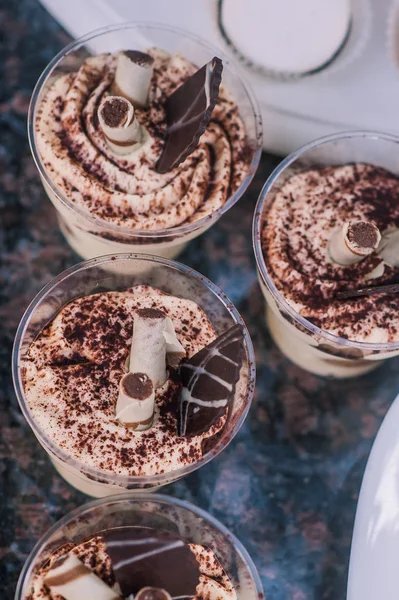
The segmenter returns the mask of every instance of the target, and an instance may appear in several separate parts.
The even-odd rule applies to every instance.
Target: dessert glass
[[[126,526],[142,526],[167,530],[180,535],[185,542],[200,544],[210,547],[215,553],[233,584],[239,600],[257,600],[263,597],[262,585],[255,566],[249,555],[238,539],[218,521],[206,512],[187,502],[163,495],[152,495],[127,493],[109,498],[92,501],[74,510],[57,522],[38,542],[26,560],[17,585],[15,600],[28,600],[34,574],[48,559],[57,548],[68,542],[79,543],[108,529]]]
[[[352,377],[368,372],[377,366],[381,361],[399,354],[399,342],[383,343],[368,343],[341,338],[319,328],[303,317],[289,304],[273,282],[263,256],[261,238],[265,212],[274,200],[276,194],[284,183],[294,174],[301,170],[359,162],[363,162],[379,166],[399,176],[399,138],[384,134],[360,131],[334,134],[311,142],[290,155],[277,167],[266,182],[262,190],[256,207],[253,228],[253,240],[260,285],[266,301],[266,319],[271,335],[282,352],[292,361],[303,368],[316,374],[338,378]]]
[[[46,285],[33,300],[23,316],[16,334],[12,360],[14,386],[21,409],[28,423],[60,474],[67,482],[86,494],[97,497],[123,492],[127,490],[154,489],[170,483],[188,474],[207,463],[224,449],[237,433],[245,419],[253,397],[255,381],[255,356],[249,333],[239,313],[224,293],[206,278],[186,266],[158,257],[136,254],[118,254],[83,262],[65,271]],[[152,286],[172,295],[181,296],[194,301],[205,311],[218,334],[237,323],[244,327],[244,369],[241,374],[246,387],[245,397],[236,392],[228,419],[222,431],[214,437],[215,443],[205,452],[200,460],[167,473],[144,476],[128,476],[101,471],[72,457],[54,443],[38,425],[33,418],[25,396],[23,382],[23,359],[31,343],[43,328],[65,304],[77,297],[105,291],[125,290],[131,286],[140,284]]]
[[[253,178],[259,163],[262,145],[262,130],[260,112],[257,103],[250,90],[237,73],[227,58],[223,56],[219,49],[212,47],[195,36],[171,27],[148,24],[127,23],[103,28],[88,34],[67,46],[51,61],[40,77],[33,92],[28,114],[28,132],[31,150],[45,190],[56,209],[60,227],[69,244],[82,258],[87,259],[111,253],[132,252],[146,252],[173,259],[180,253],[188,242],[203,233],[241,198]],[[133,229],[109,223],[81,209],[54,184],[50,173],[44,165],[36,144],[35,124],[37,112],[44,96],[51,85],[59,75],[77,70],[90,53],[116,52],[127,48],[145,51],[155,46],[172,53],[179,52],[195,64],[202,66],[216,55],[223,59],[223,82],[235,99],[247,132],[249,157],[248,173],[241,185],[220,209],[194,222],[171,228],[153,231]]]

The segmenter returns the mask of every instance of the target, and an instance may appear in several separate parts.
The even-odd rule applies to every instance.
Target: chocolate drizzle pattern
[[[370,280],[374,270],[381,265],[382,260],[376,251],[356,264],[344,267],[333,263],[328,253],[328,244],[333,231],[348,221],[368,221],[377,226],[383,236],[386,231],[399,228],[399,178],[386,170],[366,164],[351,164],[342,166],[308,170],[293,175],[277,192],[273,202],[265,213],[262,235],[262,245],[265,261],[273,282],[291,306],[304,317],[319,327],[341,337],[354,340],[381,343],[399,341],[399,295],[389,293],[376,296],[364,296],[348,300],[338,299],[337,295],[342,292],[393,283],[399,279],[399,269],[385,264],[383,274]]]
[[[154,60],[154,71],[150,86],[148,107],[136,110],[136,116],[143,128],[142,144],[128,155],[117,156],[108,146],[98,122],[97,110],[104,96],[112,87],[116,66],[116,55],[98,55],[86,59],[77,72],[59,77],[49,89],[38,110],[35,130],[38,148],[45,167],[57,187],[75,204],[88,213],[112,224],[140,230],[157,230],[195,221],[219,209],[230,195],[238,188],[248,173],[248,158],[246,132],[236,104],[226,89],[222,86],[210,121],[196,149],[177,167],[163,174],[156,172],[156,166],[164,147],[167,126],[166,105],[169,96],[196,71],[196,67],[180,55],[168,55],[160,50],[154,49],[149,51]]]
[[[236,325],[221,334],[218,338],[182,364],[180,372],[183,386],[180,398],[179,417],[179,435],[189,437],[200,435],[211,427],[217,424],[219,419],[225,415],[230,400],[234,394],[235,385],[238,380],[242,363],[243,345],[243,331],[241,325]]]

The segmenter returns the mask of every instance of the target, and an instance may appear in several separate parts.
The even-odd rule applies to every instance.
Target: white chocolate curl
[[[155,391],[151,379],[144,373],[127,373],[122,377],[119,388],[119,394],[116,409],[116,418],[127,427],[140,431],[146,430],[151,427],[153,421],[154,413]]]
[[[172,320],[168,316],[165,319],[165,325],[163,334],[166,342],[166,348],[167,364],[174,368],[178,367],[178,366],[182,359],[186,356],[186,352],[183,346],[177,338]]]
[[[100,125],[109,146],[116,154],[123,155],[131,153],[135,146],[141,142],[141,130],[139,122],[135,115],[135,111],[133,105],[127,100],[120,96],[107,96],[101,101],[98,111],[98,117]]]
[[[140,431],[151,427],[153,421],[155,400],[155,389],[164,385],[167,379],[166,363],[176,368],[186,353],[183,346],[177,339],[173,323],[161,310],[148,308],[138,310],[134,318],[133,335],[128,367],[129,373],[125,374],[120,382],[118,399],[116,407],[116,418],[126,426]]]
[[[137,51],[123,51],[118,54],[117,65],[114,82],[112,89],[113,93],[124,97],[130,101],[136,107],[143,107],[147,106],[149,89],[153,73],[153,58],[149,55],[145,53]]]
[[[120,600],[121,596],[104,583],[96,574],[89,569],[78,559],[74,553],[70,552],[64,560],[57,561],[54,565],[48,572],[44,580],[45,585],[51,590],[52,595],[56,594],[61,596],[67,600],[87,600],[92,597],[98,600]]]
[[[356,221],[358,222],[346,223],[332,234],[329,245],[329,252],[332,260],[339,265],[348,266],[357,263],[374,252],[378,247],[381,240],[381,235],[379,229],[372,223],[365,221]]]
[[[145,373],[151,380],[155,389],[162,386],[167,381],[166,360],[166,341],[164,336],[165,322],[165,315],[162,311],[154,309],[142,309],[137,311],[134,318],[133,334],[129,366],[130,373]]]
[[[382,238],[378,252],[379,256],[383,259],[384,262],[390,266],[395,268],[399,267],[399,229],[391,228],[385,232]]]

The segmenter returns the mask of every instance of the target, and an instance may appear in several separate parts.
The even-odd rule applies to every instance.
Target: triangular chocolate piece
[[[199,566],[195,556],[186,542],[177,535],[168,531],[144,527],[122,527],[105,531],[102,535],[107,547],[107,552],[112,561],[112,567],[117,581],[124,597],[135,594],[144,587],[157,587],[165,590],[173,597],[195,597],[200,575]]]
[[[210,120],[212,112],[217,100],[222,76],[223,65],[221,59],[214,57],[211,61],[202,67],[187,80],[172,94],[166,100],[167,122],[167,134],[163,151],[156,167],[157,172],[166,174],[188,157],[195,149]]]
[[[243,329],[241,325],[235,325],[223,333],[214,341],[182,364],[180,372],[182,383],[179,411],[178,432],[180,436],[192,437],[207,431],[225,412],[234,393],[242,363],[243,345]]]

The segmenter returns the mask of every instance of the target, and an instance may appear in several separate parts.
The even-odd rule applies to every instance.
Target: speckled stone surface
[[[352,382],[333,382],[310,375],[289,363],[271,342],[263,318],[263,300],[257,283],[251,241],[251,222],[255,202],[263,182],[279,159],[265,155],[250,191],[216,226],[190,245],[180,260],[202,272],[225,290],[246,319],[255,345],[258,365],[258,381],[254,405],[240,434],[222,455],[200,471],[165,489],[167,493],[192,501],[219,518],[243,541],[260,571],[268,600],[344,599],[352,530],[359,488],[367,457],[376,432],[399,387],[397,359],[369,375]],[[21,315],[32,298],[49,279],[78,260],[59,233],[53,208],[45,196],[29,151],[26,133],[26,120],[29,97],[39,74],[53,56],[69,39],[36,0],[0,0],[0,233],[1,255],[0,285],[1,369],[0,402],[0,596],[2,600],[11,600],[23,562],[36,541],[52,523],[85,500],[85,496],[68,486],[57,474],[21,416],[12,388],[10,361],[13,338]]]

